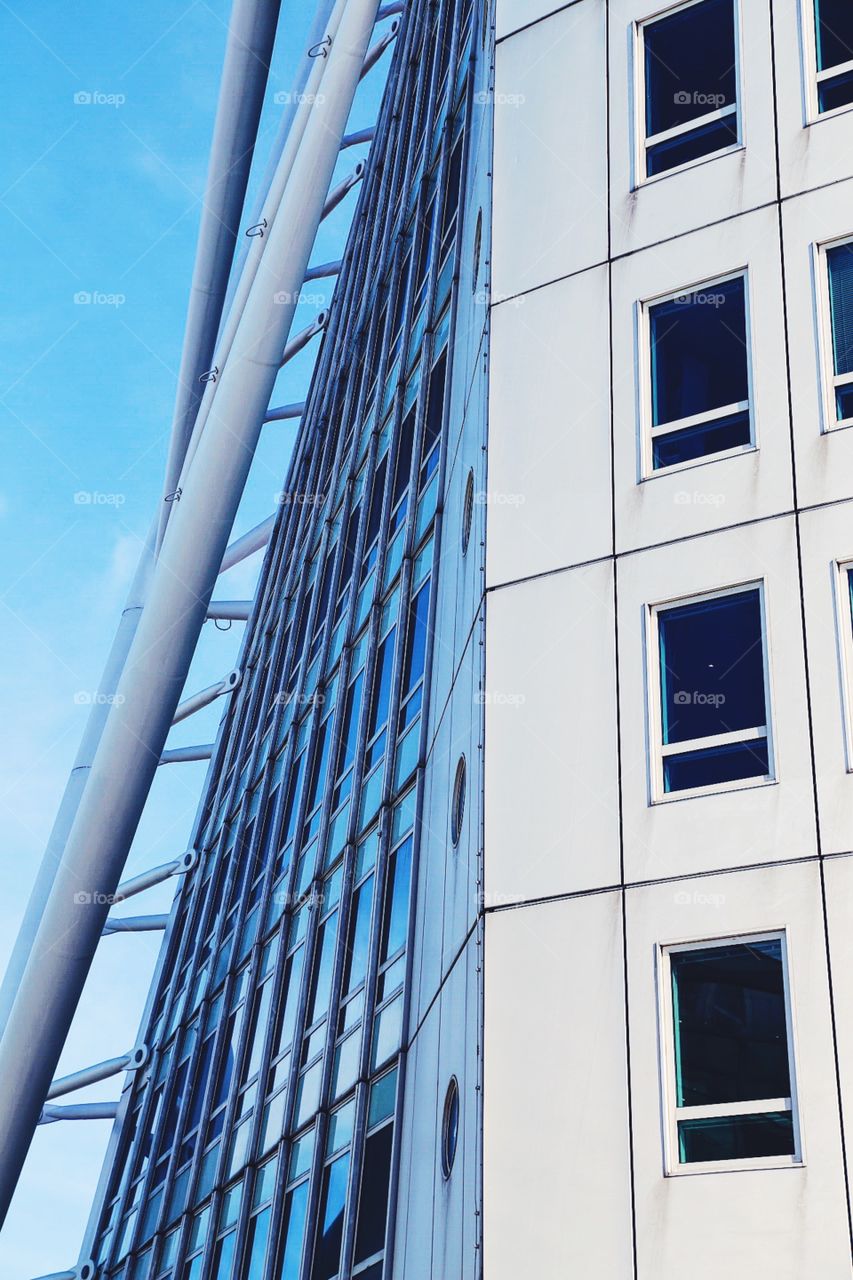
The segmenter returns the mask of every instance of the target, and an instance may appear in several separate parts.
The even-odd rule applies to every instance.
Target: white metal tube
[[[315,336],[323,331],[328,319],[328,311],[321,311],[313,322],[289,340],[282,355],[281,362],[282,367],[302,351]]]
[[[228,546],[222,560],[219,571],[222,574],[268,544],[272,535],[277,517],[272,515],[250,530]]]
[[[377,0],[349,0],[327,59],[322,98],[315,105],[278,214],[269,231],[268,271],[257,279],[238,327],[228,365],[217,387],[216,410],[200,439],[179,500],[175,503],[139,626],[114,705],[43,916],[0,1049],[0,1218],[5,1218],[48,1089],[104,927],[107,911],[99,896],[113,894],[145,804],[198,639],[261,429],[325,202],[376,14]],[[89,904],[74,901],[82,886],[93,896]],[[288,305],[275,303],[279,290],[292,296]]]
[[[189,850],[180,858],[168,863],[160,865],[120,883],[111,900],[113,906],[125,900],[180,874],[185,874],[194,868],[198,860],[198,856],[195,850]]]
[[[210,759],[213,753],[214,743],[196,744],[188,746],[168,749],[163,750],[158,764],[184,763],[201,761]]]
[[[261,272],[270,238],[269,230],[275,221],[309,122],[324,103],[325,94],[320,92],[329,59],[319,56],[310,60],[311,66],[304,93],[298,102],[282,153],[256,225],[263,229],[263,234],[249,237],[247,254],[216,344],[213,364],[218,371],[216,378],[206,384],[187,449],[184,467],[190,466],[199,439],[209,418],[247,301],[256,279]],[[334,40],[348,0],[337,0],[325,31]],[[290,305],[292,300],[287,291],[281,291],[277,301],[283,308]],[[275,275],[276,264],[272,264],[268,273],[269,279]],[[299,294],[300,281],[294,294]]]
[[[51,1104],[45,1104],[38,1122],[42,1125],[65,1120],[72,1120],[79,1121],[84,1120],[115,1119],[119,1105],[118,1101],[105,1101],[62,1106]]]
[[[130,917],[107,917],[102,930],[102,936],[109,936],[120,933],[156,932],[165,930],[169,919],[169,914],[151,914],[153,915]]]
[[[172,725],[177,724],[199,710],[209,705],[218,698],[226,694],[232,693],[240,684],[241,672],[235,669],[219,682],[204,689],[180,703],[173,716]]]
[[[374,140],[376,131],[375,126],[371,126],[345,135],[342,141],[341,150],[347,149],[360,144],[369,143]]]
[[[118,1074],[124,1070],[137,1070],[147,1062],[148,1054],[146,1049],[138,1048],[118,1057],[98,1063],[53,1081],[47,1094],[48,1101],[94,1084]]]
[[[338,260],[320,264],[316,266],[307,268],[306,273],[304,278],[306,282],[338,275],[342,268],[342,261]]]
[[[156,522],[149,530],[97,691],[92,701],[85,729],[27,905],[0,989],[0,1040],[3,1034],[65,847],[95,756],[139,620],[152,567]]]
[[[363,177],[366,165],[364,161],[359,161],[352,171],[348,174],[330,191],[323,209],[323,218],[328,217],[352,189]]]
[[[208,620],[248,621],[253,604],[253,600],[235,601],[221,600],[223,601],[211,601],[208,607],[207,616]]]
[[[391,26],[368,52],[361,74],[362,79],[370,72],[380,59],[385,51],[396,37],[399,29],[399,21],[395,21]]]
[[[264,417],[264,422],[269,422],[289,420],[300,418],[304,414],[305,408],[305,402],[295,403],[276,407],[268,410]]]
[[[210,367],[242,215],[252,159],[278,21],[280,0],[234,0],[230,20],[186,323],[163,493],[168,496],[177,489],[181,469],[201,396],[200,376]],[[171,503],[161,506],[158,545],[170,516]]]

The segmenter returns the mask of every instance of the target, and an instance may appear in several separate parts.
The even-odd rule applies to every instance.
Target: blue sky
[[[5,54],[4,147],[0,163],[0,427],[5,465],[0,482],[0,680],[5,723],[0,746],[0,968],[4,968],[83,726],[162,479],[230,0],[150,1],[124,10],[100,0],[72,6],[57,0],[0,0],[0,37]],[[95,1123],[50,1125],[38,1133],[0,1242],[0,1275],[25,1279],[74,1265],[111,1126]],[[60,1066],[64,1072],[124,1051],[133,1044],[158,945],[156,934],[104,940]],[[204,765],[179,765],[160,771],[127,866],[130,874],[176,855],[186,846],[204,778]],[[279,36],[256,156],[256,170],[263,172],[282,108],[274,96],[289,88],[313,7],[304,0],[283,0]],[[277,423],[266,428],[234,530],[239,534],[269,514],[284,477],[295,433],[293,423]],[[206,625],[187,692],[209,683],[234,665],[242,627],[223,634]],[[339,256],[356,198],[352,194],[322,228],[315,251],[318,261]],[[316,343],[280,377],[275,403],[304,398]],[[196,715],[173,733],[170,746],[212,739],[221,706]],[[222,578],[215,594],[229,598],[250,596],[261,558],[255,557]],[[388,57],[360,91],[349,127],[372,123]],[[172,890],[158,889],[135,901],[133,912],[167,910]],[[301,329],[322,305],[322,287],[314,288],[293,328]],[[79,1095],[79,1099],[116,1096],[114,1080]],[[365,152],[360,148],[341,157],[341,175]]]

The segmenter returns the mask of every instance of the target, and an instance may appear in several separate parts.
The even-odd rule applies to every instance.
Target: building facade
[[[698,0],[659,8],[647,0],[412,1],[403,20],[367,177],[243,653],[244,679],[222,723],[194,842],[200,860],[177,897],[142,1034],[150,1062],[127,1086],[83,1252],[109,1280],[367,1280],[582,1275],[606,1280],[852,1276],[849,1148],[853,1094],[853,613],[853,11],[845,0]]]

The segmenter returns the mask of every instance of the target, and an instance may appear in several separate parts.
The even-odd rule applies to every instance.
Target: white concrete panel
[[[813,9],[814,0],[774,0],[774,36],[776,52],[778,123],[782,195],[786,196],[848,177],[850,170],[850,157],[853,152],[853,109],[848,108],[837,114],[818,115],[816,110]]]
[[[668,7],[653,0],[610,0],[610,150],[612,165],[611,203],[614,256],[760,206],[776,197],[776,184],[769,0],[739,0],[741,59],[740,87],[743,148],[638,183],[640,146],[636,134],[634,90],[635,58],[634,24]]]
[[[500,40],[558,10],[568,6],[565,0],[496,0],[496,38]],[[595,0],[574,0],[574,3],[594,4]]]
[[[827,928],[835,1017],[839,1078],[845,1132],[849,1136],[853,1122],[853,932],[849,926],[853,915],[853,857],[829,858],[824,864],[826,899]],[[852,1172],[848,1138],[848,1178]]]
[[[848,740],[853,673],[844,654],[842,631],[850,638],[851,616],[849,592],[839,578],[837,562],[853,560],[853,502],[802,513],[801,526],[806,634],[808,648],[821,847],[823,854],[853,850],[853,771],[853,735]]]
[[[612,551],[608,298],[608,269],[601,266],[492,308],[489,415],[487,581],[490,586],[605,556]]]
[[[722,1274],[729,1280],[800,1280],[810,1274],[825,1280],[848,1280],[851,1268],[818,865],[811,862],[628,890],[627,899],[628,980],[634,1168],[637,1221],[638,1280],[718,1280]],[[794,1022],[795,1064],[805,1159],[805,1166],[664,1177],[661,1130],[660,1033],[657,1009],[655,950],[656,946],[786,928]]]
[[[487,603],[485,785],[485,884],[487,904],[493,906],[614,884],[619,880],[615,679],[612,565],[606,562],[529,581],[490,593]]]
[[[802,639],[801,609],[793,517],[785,517],[654,549],[619,560],[617,574],[622,743],[622,769],[625,875],[628,882],[813,855],[817,852]],[[660,725],[648,725],[644,631],[646,606],[760,580],[764,582],[770,681],[770,711],[777,782],[757,785],[746,783],[742,789],[650,804],[648,739],[660,734]],[[653,670],[659,658],[653,654],[648,657]]]
[[[630,550],[793,509],[790,433],[786,382],[781,260],[776,209],[769,207],[716,227],[709,227],[613,263],[614,412],[616,523],[617,550]],[[648,436],[651,412],[648,378],[649,358],[647,328],[640,321],[640,305],[665,294],[707,283],[708,306],[714,306],[714,279],[748,268],[747,302],[755,450],[724,458],[711,457],[641,477],[641,432]]]
[[[507,297],[603,261],[607,251],[606,200],[605,5],[581,0],[499,44],[496,51],[494,206],[494,297]]]
[[[491,1280],[517,1280],[520,1275],[550,1280],[577,1275],[587,1280],[628,1280],[632,1273],[625,1033],[620,896],[614,892],[488,914],[486,919],[484,1089],[485,1129],[484,1192],[485,1274]]]
[[[816,264],[815,246],[853,234],[853,182],[849,181],[785,202],[783,212],[792,398],[798,497],[801,506],[853,497],[853,430],[846,428],[826,430],[827,416],[823,404],[823,379],[830,366],[823,367],[817,308],[824,306],[824,298],[817,298],[820,287]]]

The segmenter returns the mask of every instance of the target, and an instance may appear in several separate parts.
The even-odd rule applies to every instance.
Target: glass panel
[[[820,71],[853,60],[853,7],[848,0],[816,0],[817,64]]]
[[[751,445],[751,427],[749,410],[704,424],[702,424],[653,439],[653,467],[658,469],[736,448]]]
[[[348,1154],[333,1161],[324,1171],[319,1214],[320,1227],[315,1249],[312,1280],[329,1280],[337,1275],[339,1265],[350,1158]]]
[[[732,944],[671,953],[673,1013],[676,1054],[676,1106],[683,1107],[788,1097],[790,1092],[785,991],[781,940],[767,939],[741,944]]]
[[[658,614],[663,728],[663,743],[670,744],[762,726],[767,722],[765,695],[760,591],[754,589],[664,610]]]
[[[678,1123],[679,1163],[687,1163],[791,1155],[795,1153],[793,1118],[790,1111],[757,1115],[682,1121]]]
[[[236,1237],[236,1232],[232,1232],[218,1242],[214,1256],[213,1280],[231,1280],[233,1272],[233,1266]]]
[[[829,280],[830,304],[834,373],[839,375],[853,372],[853,242],[829,249],[826,255]]]
[[[306,1181],[289,1193],[286,1198],[284,1213],[284,1245],[279,1280],[299,1280],[299,1275],[308,1196],[308,1182]]]
[[[647,136],[652,136],[737,102],[734,12],[733,0],[706,0],[647,24],[643,30],[644,40]]]
[[[359,1205],[354,1261],[359,1263],[384,1249],[394,1125],[387,1125],[366,1139]]]
[[[652,424],[658,426],[749,399],[744,277],[738,277],[721,283],[711,283],[649,308],[652,390]]]
[[[818,88],[819,112],[824,113],[853,103],[853,71],[849,71],[841,75],[820,84]]]
[[[647,149],[647,175],[651,177],[736,145],[739,141],[738,134],[737,118],[735,114],[699,127],[687,134],[675,137]]]
[[[368,1117],[368,1129],[393,1115],[395,1106],[397,1081],[397,1068],[383,1076],[373,1084],[371,1088]]]
[[[384,913],[380,964],[384,962],[398,951],[405,944],[407,933],[412,841],[411,836],[390,856]]]
[[[250,1221],[247,1248],[248,1266],[245,1274],[247,1280],[263,1280],[264,1261],[269,1230],[271,1211],[268,1207]]]
[[[766,737],[744,743],[684,753],[664,759],[664,791],[668,793],[752,778],[770,776],[769,753]]]

